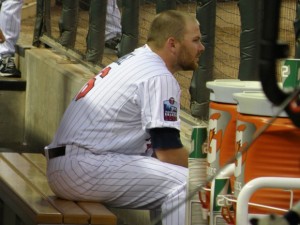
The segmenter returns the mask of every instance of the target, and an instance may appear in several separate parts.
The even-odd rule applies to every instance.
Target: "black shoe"
[[[110,39],[105,42],[105,47],[111,49],[115,51],[118,51],[118,44],[120,43],[121,39],[121,35],[117,35],[116,37]]]
[[[16,67],[14,62],[14,58],[12,57],[6,57],[1,59],[0,60],[0,77],[5,77],[9,78],[14,77],[19,78],[21,77],[21,73]]]

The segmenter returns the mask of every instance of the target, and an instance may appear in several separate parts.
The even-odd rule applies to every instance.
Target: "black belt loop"
[[[60,147],[54,148],[51,149],[48,149],[48,155],[49,159],[52,159],[60,156],[64,156],[65,155],[65,151],[66,147],[64,146]]]

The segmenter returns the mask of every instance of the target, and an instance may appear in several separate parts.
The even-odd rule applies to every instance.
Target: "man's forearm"
[[[156,156],[160,161],[177,165],[185,167],[188,167],[188,156],[189,154],[187,149],[183,147],[182,148],[170,149],[157,149],[155,150]]]

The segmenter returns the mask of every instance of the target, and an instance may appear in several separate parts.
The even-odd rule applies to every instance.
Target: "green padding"
[[[122,3],[122,16],[121,20],[122,32],[122,39],[121,39],[119,51],[118,56],[122,56],[125,55],[133,50],[137,47],[139,32],[138,28],[139,26],[139,10],[140,4],[139,0],[123,0]]]
[[[296,14],[296,18],[294,22],[295,38],[296,41],[295,46],[295,58],[300,58],[300,2],[299,0],[297,1]]]
[[[90,1],[89,22],[89,29],[86,42],[87,42],[87,47],[86,60],[93,63],[97,63],[102,61],[103,52],[104,52],[105,33],[106,13],[107,5],[107,1],[105,0],[92,0]]]
[[[136,48],[138,41],[137,37],[129,36],[125,34],[122,34],[122,39],[120,43],[118,56],[120,57],[123,56],[132,51]]]
[[[156,3],[156,13],[159,13],[163,11],[172,9],[176,9],[176,0],[157,0]]]
[[[66,47],[73,48],[75,44],[76,38],[77,29],[78,21],[78,7],[79,1],[77,0],[64,0],[62,9],[61,16],[59,23],[59,27],[61,36],[60,35],[59,43]]]
[[[121,21],[122,29],[122,33],[136,37],[138,36],[139,15],[139,1],[137,0],[123,0],[122,5],[122,17]]]
[[[41,43],[42,42],[38,39],[45,33],[49,36],[51,36],[50,13],[51,3],[50,1],[42,0],[37,0],[36,3],[36,18],[35,25],[34,29],[33,46],[39,47]]]
[[[122,3],[122,17],[121,21],[122,29],[122,37],[119,48],[118,56],[120,57],[130,52],[136,48],[138,43],[139,29],[139,12],[140,4],[139,0],[123,0]]]
[[[197,3],[196,16],[200,24],[200,28],[202,36],[202,42],[205,47],[205,51],[202,55],[199,61],[199,68],[194,73],[191,82],[190,90],[191,98],[191,112],[193,116],[198,117],[203,119],[207,118],[208,114],[209,91],[206,87],[206,82],[213,79],[214,48],[215,38],[215,32],[216,10],[216,0],[198,0]]]
[[[240,47],[240,63],[238,79],[243,80],[259,80],[259,73],[258,69],[259,59],[259,38],[260,32],[259,32],[261,21],[261,15],[262,13],[259,1],[247,0],[240,0],[239,5],[241,20],[241,24]]]

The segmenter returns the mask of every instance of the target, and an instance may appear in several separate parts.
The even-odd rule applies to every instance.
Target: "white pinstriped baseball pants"
[[[105,41],[106,41],[117,36],[119,34],[120,36],[121,32],[121,16],[120,11],[118,7],[117,2],[116,0],[111,0],[107,1],[107,9],[106,20],[105,37]]]
[[[14,55],[15,51],[15,46],[18,40],[20,32],[21,10],[22,10],[23,0],[1,0],[2,4],[0,14],[0,27],[6,39],[5,43],[0,44],[0,55],[4,55],[8,54],[10,55]]]
[[[83,150],[75,146],[67,146],[66,155],[61,157],[54,158],[48,161],[47,175],[50,186],[55,194],[62,198],[73,200],[99,201],[112,207],[147,209],[155,209],[161,206],[163,219],[163,225],[185,225],[185,204],[178,204],[184,202],[186,195],[186,184],[188,169],[178,166],[161,162],[154,158],[143,156],[131,156],[119,154],[110,154],[96,155],[87,150]],[[167,212],[166,216],[163,215]]]

